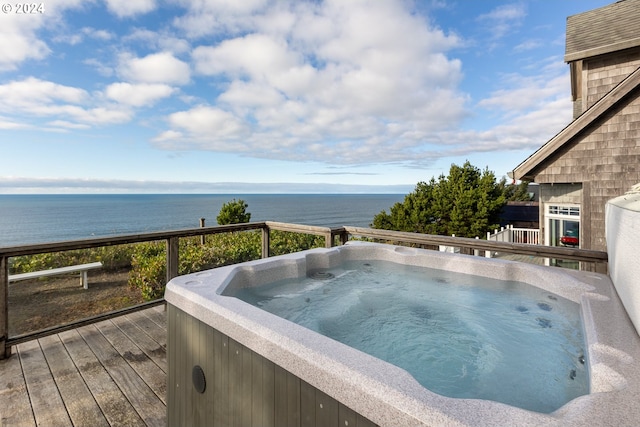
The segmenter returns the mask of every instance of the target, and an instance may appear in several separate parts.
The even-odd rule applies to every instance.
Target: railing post
[[[333,235],[330,230],[326,233],[325,234],[325,248],[329,248],[333,247]]]
[[[5,344],[9,337],[8,326],[9,321],[8,314],[9,307],[8,300],[8,287],[9,281],[8,262],[9,258],[6,256],[1,256],[0,259],[0,335],[0,359],[8,358],[11,354],[11,347]]]
[[[270,240],[270,227],[266,226],[262,228],[262,258],[268,258],[269,256]]]
[[[348,242],[349,238],[349,233],[345,230],[343,229],[340,234],[340,239],[341,245],[345,245]]]
[[[200,218],[199,222],[200,224],[200,228],[204,228],[205,226],[205,218]],[[205,246],[205,239],[206,237],[203,233],[200,238],[201,245]]]
[[[167,283],[173,278],[178,276],[179,266],[179,237],[171,237],[167,239],[166,252],[167,259],[166,268],[166,278]]]

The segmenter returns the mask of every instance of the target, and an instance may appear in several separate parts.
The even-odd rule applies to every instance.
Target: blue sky
[[[16,14],[16,2],[0,18],[0,193],[126,193],[383,192],[408,193],[417,184],[468,160],[479,168],[489,167],[500,179],[571,121],[569,66],[563,62],[566,17],[612,3],[604,0],[561,1],[337,0],[326,1],[212,0],[48,0],[33,14]]]

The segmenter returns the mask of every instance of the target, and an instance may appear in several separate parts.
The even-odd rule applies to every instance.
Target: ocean
[[[345,225],[368,227],[376,214],[383,210],[388,211],[393,204],[404,200],[404,195],[398,194],[253,194],[231,195],[182,194],[136,195],[128,194],[102,195],[0,195],[0,247],[146,232],[198,227],[200,218],[205,218],[207,226],[216,225],[216,217],[223,204],[234,199],[242,199],[248,204],[247,211],[251,213],[251,221],[274,221],[333,227]]]

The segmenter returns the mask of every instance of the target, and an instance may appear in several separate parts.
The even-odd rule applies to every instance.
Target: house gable
[[[512,175],[513,179],[534,181],[538,183],[563,182],[582,182],[594,179],[593,173],[603,172],[595,169],[595,164],[600,163],[610,164],[620,162],[627,163],[627,159],[621,158],[614,161],[614,157],[633,155],[640,137],[638,126],[640,122],[640,110],[637,102],[640,97],[640,68],[638,68],[585,112],[514,169]],[[584,163],[577,159],[591,159]],[[594,151],[597,147],[601,152]],[[603,154],[605,158],[598,157]],[[582,151],[581,155],[576,153]]]
[[[567,21],[567,48],[565,58],[570,64],[574,119],[570,124],[514,169],[510,175],[516,179],[533,181],[540,184],[540,229],[547,240],[545,228],[548,224],[545,212],[548,205],[580,206],[580,247],[585,249],[606,250],[604,209],[607,201],[623,194],[640,180],[640,32],[640,0],[624,0],[602,8],[569,17]],[[558,244],[554,240],[544,244]]]

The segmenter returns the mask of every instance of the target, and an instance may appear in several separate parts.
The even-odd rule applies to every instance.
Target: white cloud
[[[116,36],[112,32],[105,30],[92,28],[90,27],[86,27],[82,29],[82,33],[92,38],[104,41],[112,40]]]
[[[44,5],[44,13],[23,14],[13,13],[0,13],[0,72],[16,70],[24,62],[30,60],[42,60],[52,53],[51,49],[46,42],[39,37],[39,31],[47,25],[53,25],[61,20],[61,16],[66,10],[82,7],[84,2],[80,0],[58,0],[54,2],[35,2],[35,4]],[[29,2],[4,2],[14,8],[19,4],[32,4]]]
[[[0,86],[0,108],[10,111],[16,108],[33,108],[39,105],[45,105],[60,101],[66,103],[82,103],[88,99],[88,93],[82,89],[62,85],[51,82],[38,79],[33,77],[30,77],[23,80],[10,82]]]
[[[233,77],[242,77],[246,76],[258,79],[281,73],[296,65],[297,60],[294,53],[288,50],[286,42],[275,40],[265,35],[252,34],[244,37],[227,40],[214,47],[202,46],[195,49],[193,53],[196,71],[204,75],[227,74]]]
[[[48,122],[47,125],[55,128],[78,129],[89,129],[90,127],[89,125],[85,124],[75,123],[63,120],[53,120],[55,121]]]
[[[115,15],[121,18],[131,17],[142,14],[148,13],[156,8],[156,4],[155,0],[106,0],[108,10]]]
[[[5,130],[13,130],[25,128],[27,127],[24,123],[20,123],[10,119],[0,116],[0,129]]]
[[[185,3],[189,11],[183,16],[177,17],[174,21],[174,25],[187,33],[187,35],[193,38],[217,34],[237,34],[247,29],[252,27],[254,18],[256,13],[263,12],[269,1],[267,0],[210,0],[208,1],[200,0]]]
[[[446,52],[461,43],[458,38],[431,27],[425,19],[404,8],[404,3],[360,0],[347,2],[331,1],[320,3],[280,3],[263,11],[260,3],[239,12],[236,17],[244,16],[243,33],[214,44],[197,46],[192,53],[194,69],[198,76],[210,76],[222,90],[216,100],[208,99],[207,105],[171,115],[168,121],[169,129],[154,139],[157,144],[175,149],[239,150],[260,157],[306,160],[321,158],[330,163],[349,164],[364,162],[401,161],[413,156],[413,151],[422,151],[435,133],[456,126],[465,115],[467,96],[456,89],[462,77],[460,61],[448,58]],[[208,121],[197,120],[205,112]],[[229,143],[225,144],[224,135],[228,135]],[[242,144],[235,140],[241,136]]]
[[[514,49],[515,52],[522,52],[536,49],[542,46],[542,41],[538,39],[529,39],[515,46]]]
[[[43,19],[41,15],[24,15],[0,13],[0,71],[15,70],[23,62],[30,59],[40,60],[46,57],[51,51],[45,42],[37,38],[36,33],[38,29],[43,23]]]
[[[65,34],[59,35],[54,36],[52,40],[57,43],[65,43],[69,44],[73,46],[77,45],[84,41],[88,37],[96,40],[105,41],[109,41],[115,38],[115,34],[109,31],[101,29],[97,29],[90,27],[84,27],[78,32],[73,32]]]
[[[162,31],[153,31],[141,28],[135,28],[130,34],[122,38],[123,42],[134,43],[139,43],[145,47],[164,52],[170,52],[174,54],[180,54],[189,52],[191,49],[190,45],[188,41],[168,32]]]
[[[98,59],[94,58],[86,58],[82,63],[86,65],[95,69],[100,75],[105,77],[109,77],[113,76],[115,72],[113,68],[105,64]]]
[[[173,131],[166,132],[160,137],[155,140],[168,143],[173,139],[181,137],[184,131],[190,139],[196,146],[200,144],[212,144],[216,150],[227,151],[242,150],[243,144],[241,140],[248,136],[246,127],[244,123],[232,114],[217,108],[206,106],[198,106],[188,110],[171,114],[168,118],[169,123],[175,128],[179,128],[181,132]]]
[[[569,77],[565,66],[560,75],[555,67],[539,67],[543,72],[539,75],[531,77],[517,74],[505,75],[500,82],[502,89],[495,91],[487,98],[478,102],[478,108],[486,108],[495,111],[499,116],[499,124],[483,131],[458,131],[446,132],[441,135],[443,143],[441,155],[459,156],[474,152],[502,152],[512,150],[536,150],[566,126],[571,120],[572,110],[569,89]]]
[[[225,92],[218,98],[221,102],[232,106],[238,111],[246,111],[245,107],[253,108],[258,107],[276,107],[284,101],[283,95],[274,87],[264,84],[235,80],[229,86]]]
[[[501,86],[506,87],[493,92],[489,98],[481,100],[478,105],[482,107],[501,110],[506,113],[513,114],[518,113],[540,107],[551,101],[562,99],[568,100],[570,96],[569,91],[569,77],[565,70],[561,75],[551,76],[547,73],[531,77],[526,77],[519,75],[510,75],[505,77]]]
[[[442,156],[537,146],[571,120],[566,67],[557,56],[549,67],[533,55],[524,59],[512,55],[522,71],[531,61],[533,78],[517,74],[504,75],[496,90],[475,105],[459,86],[463,78],[463,65],[451,52],[464,46],[460,37],[433,26],[429,17],[416,11],[417,6],[408,1],[357,0],[289,1],[249,0],[171,0],[171,10],[177,17],[147,26],[145,21],[118,22],[112,15],[106,31],[84,21],[74,29],[66,26],[71,20],[47,27],[37,19],[20,28],[16,23],[3,27],[0,19],[0,71],[18,68],[22,62],[50,57],[51,64],[59,65],[64,57],[87,65],[76,87],[31,77],[27,68],[0,88],[0,128],[81,129],[129,122],[138,110],[173,96],[181,103],[162,102],[165,123],[151,143],[168,150],[203,150],[237,152],[247,156],[347,165],[384,162],[422,166]],[[499,6],[475,19],[491,42],[502,40],[522,24],[527,12],[524,2]],[[109,10],[122,19],[153,11],[160,1],[108,1]],[[501,125],[485,131],[459,131],[474,107],[489,112]],[[68,33],[57,40],[69,43],[91,42],[91,53],[38,40],[45,31],[49,34]],[[536,49],[538,41],[531,38],[514,47],[510,54]],[[97,74],[109,77],[106,82],[94,79]],[[431,8],[443,5],[433,0]],[[56,2],[51,9],[64,7]],[[76,2],[63,5],[76,8]],[[560,64],[562,73],[553,68]]]
[[[501,39],[516,28],[520,26],[527,13],[524,3],[516,3],[498,6],[488,13],[480,15],[476,20],[485,25],[486,30],[490,32],[492,36],[492,39]]]
[[[571,120],[571,101],[567,99],[554,99],[540,104],[539,107],[512,118],[486,131],[459,131],[444,133],[442,137],[443,145],[442,150],[439,154],[443,156],[460,156],[480,152],[503,152],[513,150],[537,150],[551,138],[565,127]]]
[[[178,59],[169,52],[160,52],[140,58],[134,57],[129,54],[125,54],[121,55],[118,73],[124,78],[135,82],[169,84],[185,84],[189,82],[190,78],[190,69],[188,64]]]
[[[148,106],[152,105],[161,99],[169,96],[177,90],[170,86],[162,84],[133,84],[121,82],[109,85],[105,90],[105,94],[108,98],[123,104],[139,107]]]
[[[64,128],[86,125],[104,125],[129,121],[134,113],[128,108],[112,105],[93,107],[100,100],[95,100],[84,90],[30,77],[23,80],[9,82],[0,86],[0,112],[4,112],[9,119],[15,114],[14,122],[22,127],[36,126],[31,124],[30,120],[41,117],[52,118],[46,125],[50,126],[60,126]]]

